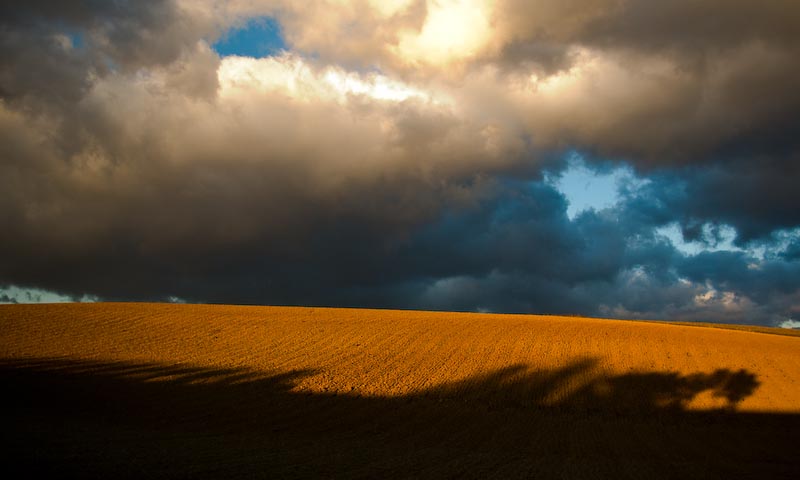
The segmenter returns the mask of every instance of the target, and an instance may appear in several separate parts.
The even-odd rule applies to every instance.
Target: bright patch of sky
[[[213,45],[213,49],[221,56],[238,56],[259,58],[271,56],[287,49],[286,44],[283,37],[280,26],[275,19],[268,17],[250,18],[245,24],[226,33]]]
[[[546,180],[566,197],[568,203],[567,214],[570,219],[574,219],[581,212],[592,209],[601,210],[613,206],[619,199],[619,191],[622,185],[634,182],[642,183],[641,179],[637,179],[630,168],[621,167],[600,170],[589,167],[581,155],[574,153],[569,156],[567,169],[558,175],[548,176]]]
[[[684,238],[680,226],[677,222],[674,222],[656,229],[657,234],[667,237],[675,248],[682,253],[686,255],[695,255],[702,252],[709,251],[745,251],[733,244],[736,238],[736,230],[732,227],[728,225],[721,225],[716,228],[716,232],[712,232],[713,226],[709,224],[702,225],[702,241],[697,240],[687,241]]]
[[[800,238],[800,228],[795,229],[776,231],[768,242],[755,243],[747,245],[743,248],[734,244],[737,234],[735,227],[728,225],[719,225],[703,224],[702,229],[701,240],[691,241],[685,241],[680,226],[676,221],[665,226],[656,229],[656,233],[667,237],[676,249],[686,255],[695,255],[702,252],[726,251],[743,252],[757,260],[762,261],[769,258],[781,255],[786,252],[793,242]]]
[[[24,288],[12,285],[10,286],[0,287],[0,304],[15,303],[54,303],[79,302],[93,302],[98,301],[98,297],[84,295],[84,296],[77,298],[42,289],[34,288]]]
[[[614,206],[619,200],[622,187],[630,188],[645,184],[648,180],[637,177],[631,169],[626,167],[618,167],[611,169],[598,169],[590,166],[580,154],[574,152],[569,154],[568,167],[557,175],[548,175],[545,179],[566,197],[568,203],[567,216],[572,220],[580,213],[589,210],[600,210]],[[680,226],[677,221],[655,229],[656,234],[666,237],[679,252],[690,256],[705,252],[727,251],[744,252],[755,260],[751,268],[758,268],[758,263],[770,257],[783,254],[795,242],[800,238],[800,228],[779,231],[774,233],[768,242],[754,243],[743,248],[735,244],[737,233],[735,227],[724,224],[706,224],[702,226],[701,239],[688,241],[684,239]]]

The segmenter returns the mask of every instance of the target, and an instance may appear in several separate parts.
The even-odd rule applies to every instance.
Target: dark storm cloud
[[[570,105],[570,115],[564,119],[563,112],[532,112],[530,122],[543,143],[568,142],[607,157],[622,157],[642,168],[648,168],[725,161],[730,157],[762,158],[767,154],[773,162],[795,163],[791,153],[799,148],[800,94],[796,86],[800,73],[800,64],[793,59],[800,57],[800,3],[778,0],[761,2],[720,0],[657,2],[643,0],[607,1],[507,1],[499,3],[496,20],[501,49],[487,52],[485,61],[519,71],[585,75],[592,80],[571,87],[569,97],[579,96],[581,101]]]
[[[693,63],[736,50],[751,43],[765,43],[777,48],[797,49],[800,38],[797,28],[800,18],[800,7],[793,0],[768,0],[760,2],[745,0],[682,0],[655,3],[647,0],[541,0],[537,1],[505,0],[500,2],[497,14],[500,32],[508,39],[505,45],[506,61],[521,62],[531,61],[553,64],[554,52],[561,50],[562,66],[568,65],[571,61],[564,47],[575,45],[607,49],[619,49],[639,54],[658,54],[674,56],[689,66]]]
[[[167,64],[179,58],[184,51],[192,50],[201,35],[211,33],[212,25],[201,17],[184,16],[172,0],[113,1],[95,0],[70,1],[36,0],[21,2],[9,0],[0,3],[0,72],[0,95],[9,102],[23,97],[50,102],[73,102],[79,100],[89,86],[92,76],[104,75],[113,70],[130,70],[157,64]]]
[[[799,10],[796,3],[791,0],[769,0],[758,2],[743,0],[683,0],[654,4],[645,0],[566,1],[546,0],[531,2],[512,0],[505,4],[505,11],[515,13],[514,22],[520,26],[521,31],[535,33],[542,30],[550,37],[562,40],[602,41],[608,44],[633,48],[688,51],[703,48],[727,49],[752,39],[760,39],[787,44],[798,35],[794,28]]]
[[[3,294],[4,295],[0,295],[0,303],[6,304],[9,303],[17,303],[17,302],[16,298],[12,298],[11,296]]]
[[[402,56],[402,35],[422,29],[427,15],[424,1],[388,16],[358,14],[368,3],[321,4],[319,10],[291,2],[241,7],[254,14],[277,13],[288,43],[314,55],[283,54],[265,59],[220,58],[208,47],[223,26],[236,24],[238,3],[87,1],[0,2],[0,245],[0,284],[42,288],[79,298],[88,293],[106,299],[164,300],[174,297],[194,301],[511,311],[777,324],[797,316],[800,299],[800,257],[793,230],[800,226],[797,191],[800,106],[796,2],[538,2],[498,2],[488,46],[474,55],[439,64]],[[546,180],[566,167],[565,152],[578,148],[592,165],[632,165],[641,177],[623,187],[613,208],[567,217],[567,199]],[[727,228],[735,229],[738,251],[683,254],[658,229],[678,223],[685,238],[709,249],[721,244]],[[361,67],[377,65],[406,84],[373,72],[350,72],[329,62]]]
[[[800,260],[800,236],[789,243],[787,247],[781,256],[783,258],[788,261],[795,261]]]
[[[800,164],[796,153],[786,158],[759,157],[751,158],[734,158],[697,167],[682,167],[662,171],[651,176],[652,180],[645,188],[648,197],[660,199],[655,204],[648,201],[631,204],[636,214],[648,217],[657,223],[680,222],[685,240],[702,241],[702,226],[707,225],[730,225],[737,231],[736,242],[740,247],[752,242],[767,240],[773,232],[793,228],[800,224],[800,212],[796,207],[800,202],[800,195],[795,183],[800,176]]]
[[[749,296],[759,303],[767,302],[769,295],[783,294],[787,295],[796,292],[800,286],[800,265],[796,262],[788,262],[772,260],[754,264],[752,259],[747,258],[746,254],[739,252],[705,252],[679,264],[678,271],[690,280],[702,283],[708,281],[725,289]]]
[[[682,254],[653,228],[675,219],[657,215],[641,215],[645,211],[658,212],[660,199],[650,195],[651,190],[625,197],[610,210],[584,212],[571,221],[565,215],[564,199],[548,185],[535,183],[510,185],[497,197],[475,209],[436,223],[413,242],[406,257],[422,264],[410,266],[410,271],[427,273],[427,286],[417,305],[421,308],[566,313],[636,317],[775,324],[781,319],[790,318],[800,290],[800,263],[774,259],[759,260],[744,252],[710,252],[693,255]]]

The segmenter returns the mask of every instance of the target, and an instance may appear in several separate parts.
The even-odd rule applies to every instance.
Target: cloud
[[[328,246],[321,242],[391,243],[434,215],[441,205],[469,202],[481,189],[480,174],[518,155],[517,144],[455,115],[451,108],[379,75],[364,75],[316,66],[292,55],[258,60],[230,57],[220,61],[202,44],[173,63],[130,74],[116,74],[96,79],[72,109],[33,118],[4,103],[1,110],[6,153],[2,214],[15,231],[1,240],[4,248],[17,253],[17,260],[4,264],[2,275],[18,284],[39,284],[62,290],[91,291],[113,298],[117,292],[146,296],[194,282],[185,267],[210,278],[228,269],[251,275],[281,258],[325,265]],[[98,274],[116,278],[119,287],[97,285]],[[147,279],[157,271],[164,273],[163,283]]]
[[[795,329],[800,329],[800,321],[794,320],[787,320],[778,325],[782,328]]]
[[[97,297],[86,295],[78,297],[59,294],[55,292],[34,288],[21,288],[13,286],[4,286],[0,288],[0,304],[35,303],[53,303],[76,302],[94,302],[98,301]]]
[[[67,3],[49,0],[36,0],[29,2],[3,2],[0,6],[0,66],[4,73],[0,78],[0,90],[5,101],[17,102],[23,99],[40,105],[69,107],[91,87],[92,80],[116,72],[133,72],[141,68],[169,64],[179,59],[184,52],[194,50],[199,39],[214,32],[214,24],[207,18],[189,15],[178,3],[168,0],[151,0],[140,2],[96,2],[87,0]]]
[[[376,306],[561,313],[777,324],[795,315],[800,298],[796,229],[799,225],[796,190],[800,103],[796,85],[798,42],[794,2],[677,2],[645,8],[644,2],[436,0],[282,2],[236,1],[56,2],[0,3],[0,219],[7,228],[0,240],[6,260],[0,266],[0,282],[103,298]],[[567,199],[550,180],[566,169],[577,151],[592,170],[622,167],[629,173],[611,203],[567,217]],[[209,45],[254,17],[276,19],[288,49],[263,58],[218,55]],[[662,232],[672,224],[699,249],[695,254],[680,250]],[[717,240],[725,230],[733,247]]]
[[[282,4],[275,14],[285,22],[287,39],[294,48],[320,56],[325,61],[360,68],[378,68],[413,80],[459,86],[466,97],[487,83],[497,87],[485,92],[495,101],[515,106],[506,115],[522,121],[534,142],[549,148],[567,143],[607,157],[622,157],[641,168],[724,161],[731,156],[750,158],[767,153],[774,162],[791,163],[784,154],[797,148],[800,100],[794,81],[800,74],[795,58],[800,52],[800,26],[796,3],[789,1],[750,2],[682,1],[656,6],[642,0],[614,1],[440,1],[401,2],[384,11],[358,2],[320,2],[317,9]],[[473,17],[482,19],[479,25],[466,29]],[[456,26],[469,32],[463,39]],[[441,23],[441,34],[430,33]],[[474,98],[458,98],[459,102],[473,102]],[[426,48],[411,48],[419,42]]]

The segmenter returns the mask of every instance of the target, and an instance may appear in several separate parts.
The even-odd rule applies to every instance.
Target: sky
[[[535,0],[213,0],[77,1],[0,1],[0,302],[147,301],[340,306],[554,314],[751,324],[800,327],[800,122],[800,4],[794,0]]]

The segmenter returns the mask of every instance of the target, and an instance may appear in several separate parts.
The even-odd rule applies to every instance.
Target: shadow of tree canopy
[[[211,478],[228,477],[465,478],[797,478],[800,468],[794,450],[800,430],[798,415],[740,413],[736,405],[758,388],[759,382],[751,372],[724,370],[686,375],[669,372],[630,373],[616,376],[598,375],[598,359],[578,359],[555,370],[533,370],[519,364],[398,398],[294,392],[296,382],[315,371],[262,372],[245,369],[40,358],[0,360],[0,381],[3,385],[4,465],[26,473],[85,478]],[[691,401],[704,392],[720,399],[722,406],[712,413],[686,410]]]
[[[482,402],[488,405],[518,408],[544,406],[566,410],[584,410],[601,413],[627,414],[677,412],[686,410],[689,404],[700,394],[707,391],[714,397],[723,399],[725,403],[719,410],[733,411],[743,399],[753,394],[759,385],[755,375],[745,370],[718,369],[709,374],[699,373],[684,376],[673,372],[631,373],[609,377],[591,373],[598,368],[598,360],[587,358],[574,361],[561,368],[547,371],[531,370],[524,365],[513,365],[487,374],[457,382],[441,385],[427,391],[423,395]],[[578,383],[578,388],[570,389],[568,385]]]

